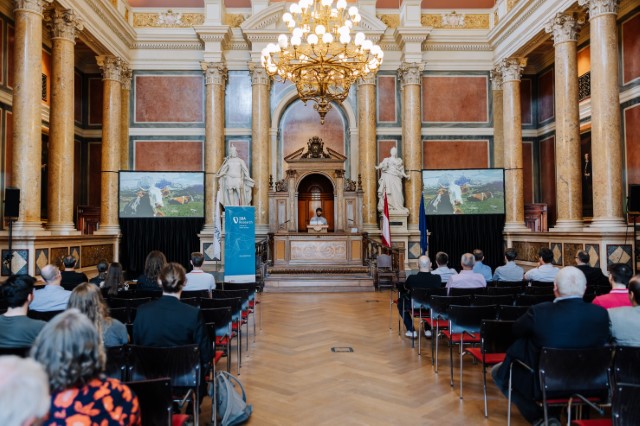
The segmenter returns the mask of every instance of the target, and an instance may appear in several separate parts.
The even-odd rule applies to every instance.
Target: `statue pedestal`
[[[389,217],[391,232],[407,232],[408,230],[407,225],[409,213],[408,212],[404,212],[393,210],[389,211]]]

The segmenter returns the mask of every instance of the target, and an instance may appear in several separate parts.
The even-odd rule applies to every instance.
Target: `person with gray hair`
[[[59,268],[54,265],[48,264],[41,269],[41,275],[44,280],[46,285],[41,289],[35,291],[33,300],[30,306],[30,310],[42,312],[61,311],[66,309],[71,292],[61,287],[61,274]]]
[[[15,356],[1,356],[0,361],[0,424],[4,426],[28,426],[41,424],[49,412],[50,402],[48,379],[47,375],[42,365],[31,359],[25,359]]]
[[[512,384],[512,400],[528,422],[539,425],[543,414],[542,408],[535,402],[542,398],[538,377],[538,359],[542,347],[565,348],[592,348],[605,346],[609,340],[609,317],[605,308],[584,302],[583,297],[586,287],[586,277],[578,268],[570,266],[560,270],[556,276],[554,284],[555,301],[540,303],[530,307],[527,312],[513,324],[513,335],[518,338],[508,349],[504,362],[495,366],[492,370],[493,379],[504,395],[508,396],[509,372],[510,363],[518,359],[534,369],[534,375],[514,366]],[[556,418],[549,421],[549,425],[561,425]]]
[[[431,262],[428,256],[423,255],[419,257],[418,262],[419,270],[417,274],[411,275],[405,281],[404,286],[399,288],[399,296],[397,306],[407,331],[405,335],[410,338],[417,338],[417,333],[410,312],[411,304],[411,290],[416,289],[441,288],[442,284],[439,276],[431,273]],[[426,330],[429,332],[428,337],[432,336],[430,330]],[[417,309],[421,306],[416,305]]]
[[[461,258],[461,263],[462,269],[459,274],[451,276],[447,282],[446,286],[448,289],[455,288],[481,288],[486,287],[487,283],[483,275],[479,273],[473,272],[473,267],[475,263],[475,258],[473,254],[469,253],[464,253]]]
[[[51,393],[51,404],[48,425],[67,425],[66,421],[72,418],[75,424],[101,424],[140,425],[140,411],[138,399],[129,388],[119,381],[102,375],[106,362],[106,356],[100,335],[89,318],[76,309],[71,308],[50,320],[37,338],[31,350],[31,357],[43,365],[49,376],[49,385]]]

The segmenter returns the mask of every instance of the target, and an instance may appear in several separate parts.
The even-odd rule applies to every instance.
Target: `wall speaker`
[[[4,203],[4,216],[7,218],[19,218],[20,193],[20,189],[16,188],[7,187],[5,190]]]
[[[628,198],[628,212],[631,213],[636,213],[636,214],[640,213],[640,185],[636,184],[629,185]]]

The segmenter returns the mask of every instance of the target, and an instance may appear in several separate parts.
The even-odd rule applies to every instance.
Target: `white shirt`
[[[321,216],[314,216],[310,221],[310,225],[326,225],[328,224],[326,218],[325,218]]]
[[[183,291],[214,290],[216,287],[215,279],[212,274],[199,270],[194,270],[186,274],[186,281]]]

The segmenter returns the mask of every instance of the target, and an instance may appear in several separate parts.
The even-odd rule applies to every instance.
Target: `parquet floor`
[[[454,353],[455,388],[450,388],[448,348],[444,344],[440,351],[440,374],[435,374],[432,367],[428,340],[422,338],[426,348],[420,358],[411,346],[411,340],[397,334],[397,310],[393,317],[393,330],[389,331],[389,292],[376,293],[280,294],[268,293],[261,295],[262,326],[243,361],[240,377],[254,410],[249,425],[506,425],[506,401],[489,379],[489,419],[484,419],[483,412],[481,365],[475,365],[466,357],[464,365],[464,400],[459,399],[457,357]],[[208,397],[203,404],[202,425],[210,414],[210,402]],[[526,424],[514,409],[512,424],[517,426]],[[354,352],[332,352],[331,347],[352,347]],[[236,375],[234,358],[232,372]]]

